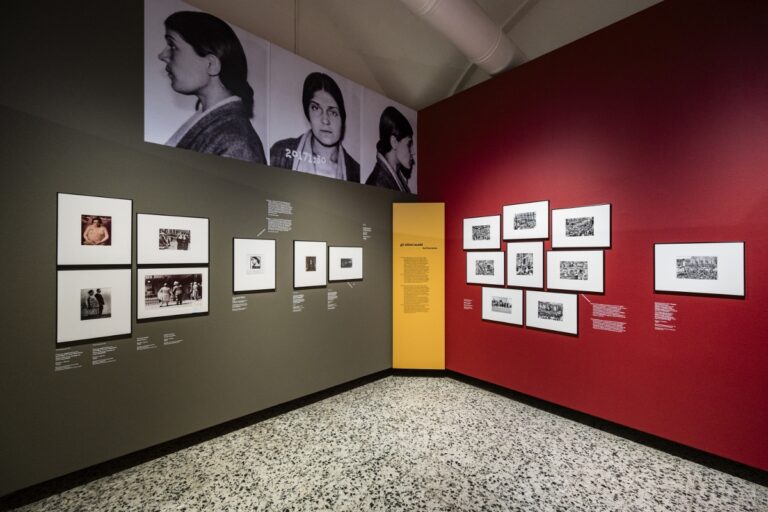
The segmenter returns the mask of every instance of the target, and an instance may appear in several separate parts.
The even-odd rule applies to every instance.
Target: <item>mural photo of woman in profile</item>
[[[326,74],[319,72],[311,72],[306,78],[303,85],[302,100],[303,111],[310,128],[303,134],[295,138],[288,138],[275,142],[270,149],[270,165],[312,174],[360,183],[360,165],[345,149],[343,143],[345,134],[347,113],[342,92],[335,80]]]
[[[178,128],[165,145],[265,164],[266,160],[261,140],[250,121],[253,116],[254,102],[254,92],[247,79],[248,66],[242,44],[230,26],[219,18],[203,12],[179,11],[168,16],[164,21],[166,46],[157,57],[166,64],[165,69],[174,92],[184,95],[193,95],[197,97],[196,112]]]
[[[366,180],[365,184],[411,193],[408,183],[415,165],[413,138],[413,130],[407,118],[398,110],[391,106],[387,106],[382,113],[379,122],[379,139],[376,145],[376,163],[373,170]]]

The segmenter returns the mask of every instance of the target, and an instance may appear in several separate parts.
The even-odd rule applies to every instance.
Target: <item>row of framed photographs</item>
[[[544,289],[544,249],[543,242],[507,243],[506,257],[503,251],[488,251],[466,252],[467,264],[466,283],[496,286],[504,286],[506,277],[506,286]],[[551,289],[599,293],[604,293],[604,250],[583,250],[579,251],[546,251],[546,272],[547,288]]]
[[[574,335],[578,335],[578,295],[575,294],[525,290],[525,306],[524,308],[523,290],[517,289],[496,288],[482,287],[482,320],[524,326],[523,318],[527,327],[560,332]]]
[[[492,250],[501,248],[501,240],[544,240],[550,237],[550,220],[549,200],[503,206],[503,234],[502,230],[502,216],[496,215],[464,219],[463,234],[463,250]],[[551,210],[552,238],[552,248],[611,248],[611,204],[595,205]]]

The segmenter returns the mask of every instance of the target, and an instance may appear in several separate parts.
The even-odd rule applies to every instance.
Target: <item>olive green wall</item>
[[[0,495],[387,368],[391,366],[391,202],[414,199],[394,192],[143,143],[143,2],[88,2],[17,2],[5,9],[2,42],[5,68],[0,83],[0,157],[2,164],[2,348],[0,359]],[[134,319],[132,337],[108,343],[117,347],[115,363],[91,367],[91,343],[77,345],[84,353],[82,368],[55,373],[56,192],[134,199],[134,211],[211,218],[210,315],[137,324]],[[248,310],[232,312],[232,236],[255,237],[266,225],[266,199],[290,201],[294,205],[293,232],[261,236],[277,239],[277,292],[248,295]],[[365,280],[354,284],[338,283],[327,287],[339,292],[338,309],[327,311],[327,289],[305,290],[305,311],[292,313],[292,240],[326,240],[332,245],[363,245]],[[136,351],[137,336],[150,336],[158,349]],[[183,342],[163,347],[162,334],[174,332]],[[373,227],[371,240],[362,241],[362,224]],[[134,266],[134,316],[136,290]]]

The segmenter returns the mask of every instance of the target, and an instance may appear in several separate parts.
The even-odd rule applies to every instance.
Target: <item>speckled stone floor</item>
[[[141,465],[19,509],[26,511],[321,511],[479,511],[740,511],[768,511],[768,488],[724,474],[448,378],[420,377],[389,377]]]

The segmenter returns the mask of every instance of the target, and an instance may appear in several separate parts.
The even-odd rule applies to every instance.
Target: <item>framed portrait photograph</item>
[[[350,247],[330,246],[328,249],[328,278],[329,282],[349,281],[358,281],[363,279],[363,247]]]
[[[532,288],[543,288],[544,284],[544,277],[543,242],[517,242],[515,243],[508,243],[506,248],[507,258],[507,285],[510,286]]]
[[[604,250],[584,250],[582,251],[547,251],[547,288],[552,289],[599,293],[604,293]]]
[[[509,240],[532,239],[547,239],[549,236],[549,200],[508,205],[503,206],[503,240]]]
[[[463,248],[467,250],[500,249],[501,245],[500,236],[501,218],[499,215],[491,216],[468,218],[464,218],[463,233]]]
[[[243,293],[265,291],[274,291],[276,287],[276,241],[269,239],[257,239],[233,238],[233,293]]]
[[[132,226],[133,204],[131,200],[60,193],[57,196],[57,266],[76,265],[130,265],[132,257]]]
[[[194,265],[209,264],[209,218],[195,217],[186,217],[156,214],[137,214],[137,265],[156,265],[175,264]]]
[[[93,340],[131,335],[131,269],[63,270],[57,271],[57,321],[56,338],[57,344],[61,344],[86,340]]]
[[[526,325],[529,327],[560,332],[574,335],[578,335],[578,295],[576,294],[535,291],[527,290],[526,295]]]
[[[611,204],[598,205],[552,210],[552,248],[611,248]]]
[[[209,310],[208,302],[209,276],[207,267],[174,267],[170,268],[141,268],[137,270],[137,320],[207,314]]]
[[[294,240],[294,289],[302,288],[323,287],[327,285],[327,243],[318,241],[302,241]]]
[[[745,242],[702,242],[700,243],[660,243],[654,245],[654,292],[662,292],[683,293],[743,297],[745,296]]]
[[[523,291],[518,289],[495,288],[483,287],[482,292],[482,319],[490,321],[499,322],[523,326]]]
[[[504,258],[504,253],[500,251],[493,251],[489,252],[467,252],[467,277],[466,282],[469,284],[479,284],[500,286],[504,286],[505,279]]]

